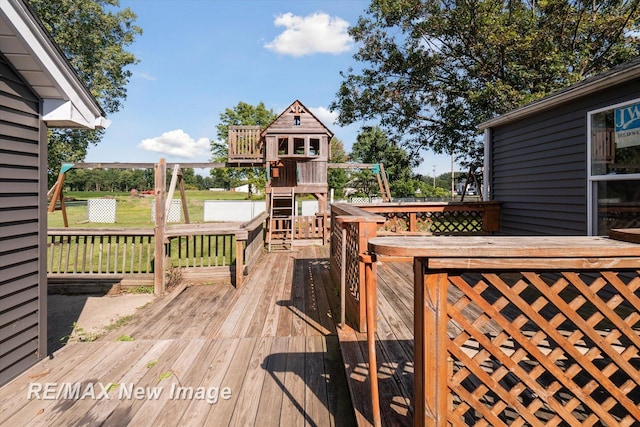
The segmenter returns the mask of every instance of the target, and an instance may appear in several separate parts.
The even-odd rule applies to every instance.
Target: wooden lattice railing
[[[365,251],[368,239],[375,236],[377,226],[384,222],[384,218],[367,212],[347,204],[334,204],[331,209],[330,270],[335,282],[341,284],[341,310],[342,316],[348,318],[358,330],[364,330],[365,324],[365,303],[360,292],[360,284],[364,282],[364,270],[359,260],[359,254]]]
[[[471,203],[434,203],[355,205],[340,203],[331,205],[331,231],[330,235],[331,253],[331,272],[335,282],[343,283],[346,290],[345,305],[346,315],[356,329],[363,331],[365,327],[365,303],[361,297],[360,287],[364,282],[364,269],[358,259],[361,253],[366,252],[368,240],[376,236],[397,234],[412,235],[468,235],[489,234],[499,229],[500,202],[473,202]],[[343,245],[345,249],[344,274],[343,269],[342,251]]]
[[[378,235],[389,234],[422,234],[445,235],[468,235],[489,234],[499,230],[500,202],[482,202],[464,203],[452,202],[448,203],[387,204],[366,205],[358,206],[362,209],[385,217],[386,221],[378,227]]]
[[[414,372],[416,425],[532,425],[611,425],[630,426],[640,424],[640,245],[596,237],[553,237],[417,238],[413,239],[381,238],[370,240],[369,248],[383,261],[387,255],[395,261],[404,256],[414,260],[415,286],[415,335]]]
[[[265,150],[264,143],[260,135],[261,130],[259,126],[229,126],[228,147],[228,157],[230,161],[247,159],[248,160],[259,160],[264,158],[265,154]]]
[[[470,275],[448,274],[449,295],[458,295],[445,307],[450,326],[446,346],[452,369],[447,381],[447,387],[451,396],[449,408],[451,420],[464,420],[466,424],[473,425],[483,420],[494,426],[505,424],[537,425],[584,424],[631,425],[640,421],[640,365],[639,352],[640,302],[638,291],[640,280],[637,271],[579,271],[561,271],[554,274],[544,271],[527,271],[505,274],[489,271]],[[467,309],[479,313],[476,317],[464,316]]]

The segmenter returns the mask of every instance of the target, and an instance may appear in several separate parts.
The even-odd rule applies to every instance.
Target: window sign
[[[615,109],[615,137],[616,147],[618,149],[640,145],[640,103],[636,103],[625,107]]]

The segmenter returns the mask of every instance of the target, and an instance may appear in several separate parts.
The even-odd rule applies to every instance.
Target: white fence
[[[88,222],[92,223],[116,223],[116,199],[89,199],[87,203]]]
[[[167,222],[182,222],[182,203],[180,199],[172,199],[168,215],[166,219]],[[156,199],[152,200],[151,213],[151,221],[155,223],[155,200]]]
[[[266,204],[264,200],[260,201],[231,201],[209,200],[204,200],[204,221],[218,221],[241,222],[248,221],[266,210]]]

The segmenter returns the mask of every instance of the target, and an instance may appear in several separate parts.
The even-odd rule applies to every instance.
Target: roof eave
[[[0,12],[6,19],[15,35],[27,49],[41,70],[51,82],[58,92],[57,97],[43,98],[43,119],[48,127],[100,128],[108,124],[104,112],[86,86],[82,83],[71,65],[54,43],[46,31],[26,3],[21,0],[0,0]]]

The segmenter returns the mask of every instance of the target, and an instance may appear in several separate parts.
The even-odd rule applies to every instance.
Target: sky
[[[119,112],[107,116],[112,123],[106,131],[102,142],[89,148],[85,162],[157,162],[161,157],[170,162],[206,162],[210,160],[209,140],[216,140],[220,114],[228,108],[232,109],[241,101],[255,106],[261,101],[278,115],[295,100],[302,102],[344,143],[345,150],[349,152],[362,126],[373,123],[356,123],[342,128],[334,123],[337,113],[328,110],[342,80],[340,72],[360,65],[352,58],[358,47],[347,33],[348,27],[356,24],[359,16],[364,15],[369,4],[369,0],[121,0],[120,8],[129,7],[137,16],[136,24],[144,31],[128,49],[140,61],[129,68],[132,73],[127,89],[127,98]],[[429,177],[451,171],[451,158],[424,152],[422,164],[415,171]],[[207,174],[203,169],[196,173]]]

